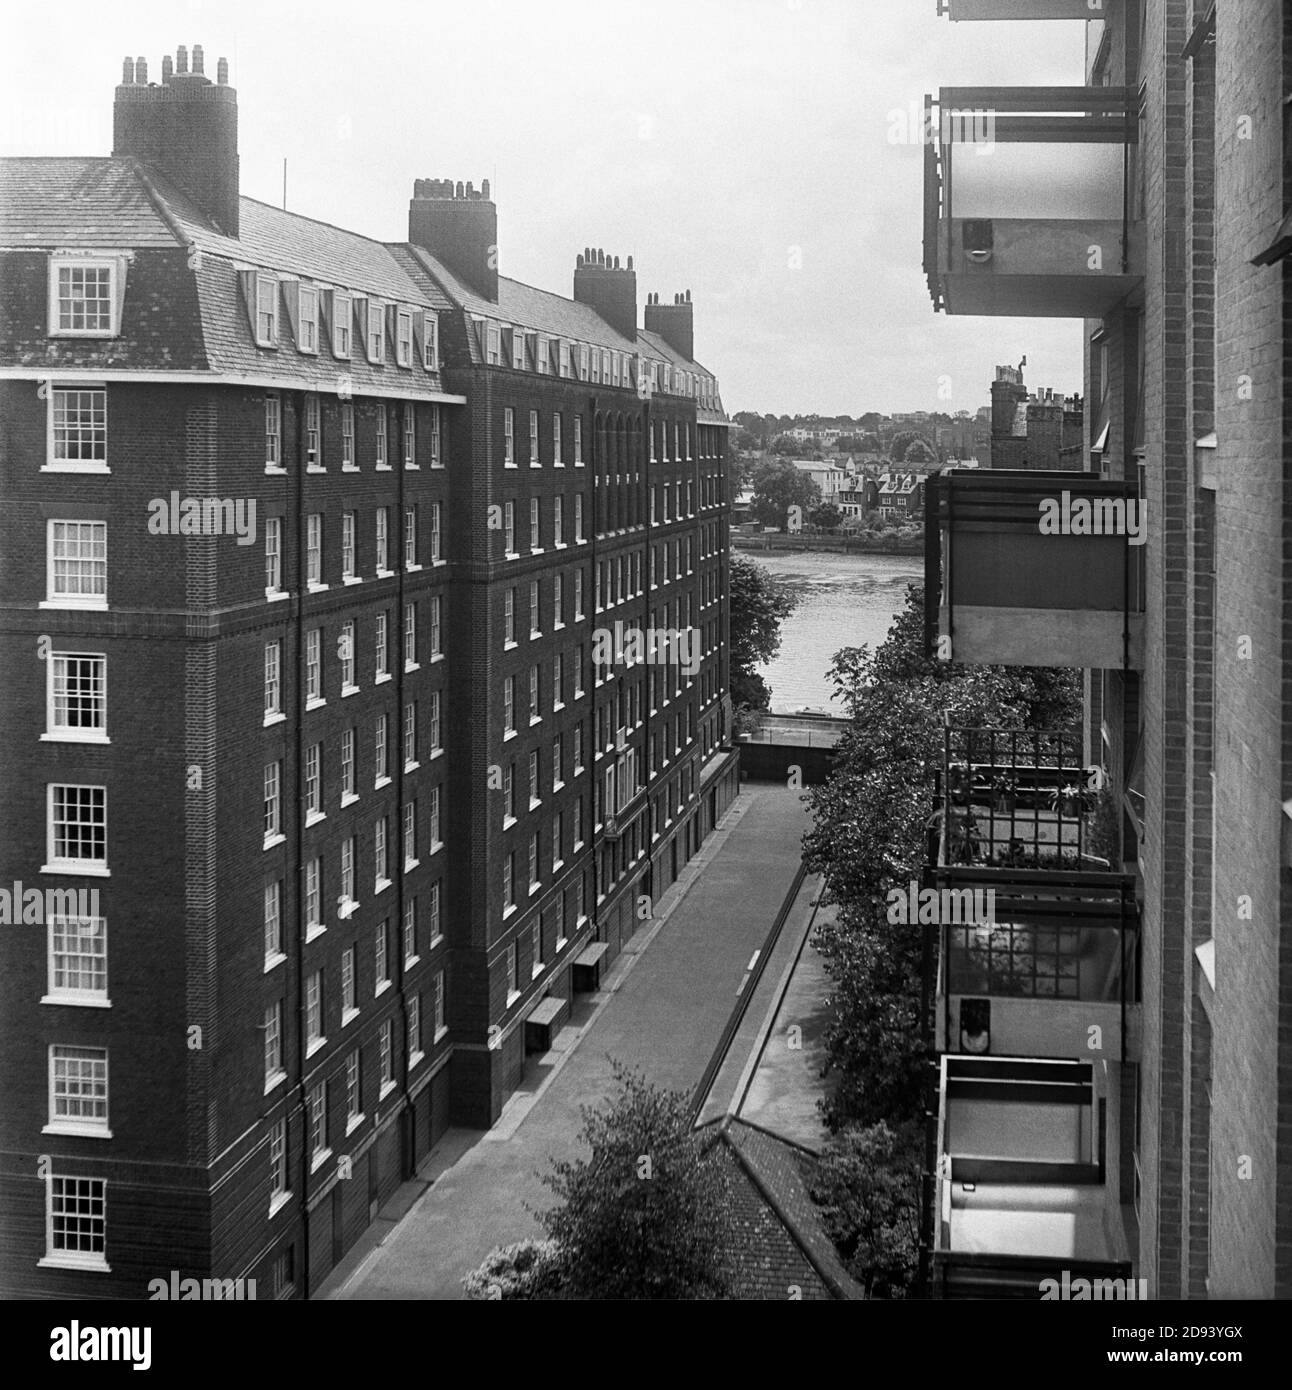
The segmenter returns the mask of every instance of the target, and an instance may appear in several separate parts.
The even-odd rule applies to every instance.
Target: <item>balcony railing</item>
[[[935,308],[955,314],[1103,318],[1138,287],[1144,272],[1144,235],[1136,204],[1137,107],[1131,89],[1107,87],[1012,88],[949,88],[925,99],[924,266]]]
[[[1053,1279],[1058,1288],[1077,1280],[1122,1280],[1121,1297],[1131,1276],[1130,1263],[1116,1257],[1105,1234],[1104,1207],[1116,1197],[1105,1190],[1103,1102],[1095,1069],[1087,1062],[950,1055],[941,1058],[927,1139],[922,1268],[929,1292],[936,1298],[1042,1298],[1044,1280]],[[1110,1285],[1105,1297],[1118,1296]]]
[[[1144,504],[1136,497],[1134,484],[1089,474],[1042,470],[952,470],[928,478],[925,496],[925,580],[926,636],[930,655],[966,663],[1111,669],[1142,669]]]
[[[1103,769],[1080,766],[1080,734],[1065,730],[1047,731],[947,726],[940,779],[941,809],[931,824],[919,919],[926,924],[925,999],[937,1051],[1126,1060],[1128,1046],[1137,1048],[1138,915],[1134,875],[1111,871],[1108,861],[1091,852],[1086,824],[1093,812]]]
[[[1070,0],[938,0],[938,15],[948,15],[951,20],[1099,20],[1105,18],[1109,0]]]

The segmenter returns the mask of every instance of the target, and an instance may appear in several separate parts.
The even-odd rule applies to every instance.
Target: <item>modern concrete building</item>
[[[1087,19],[1084,86],[944,91],[929,109],[992,112],[993,158],[963,159],[965,120],[947,122],[927,154],[925,263],[935,304],[945,312],[1069,317],[1086,344],[1084,461],[1075,471],[944,474],[928,486],[928,627],[933,648],[957,660],[1085,669],[1084,784],[1105,817],[1108,869],[974,867],[1045,910],[1011,917],[972,945],[979,956],[1011,941],[1032,964],[1048,957],[1069,994],[969,980],[948,1022],[930,1165],[929,1271],[938,1292],[1037,1295],[1039,1281],[1080,1261],[1108,1279],[1132,1269],[1151,1298],[1288,1298],[1292,1288],[1292,744],[1292,617],[1290,280],[1292,22],[1278,0],[1106,0],[1099,16],[1067,0],[947,0],[950,19]],[[998,772],[1044,778],[1061,802],[1076,790],[1057,757],[1007,756]],[[1092,970],[1110,935],[1135,941],[1136,964],[1114,951],[1118,1029],[1107,1026],[1115,973]],[[958,1109],[957,1086],[977,1103],[1003,1102],[986,1123]],[[1001,1216],[983,1223],[983,1180]],[[931,978],[931,998],[952,996],[951,980]],[[1018,804],[978,810],[1019,822]],[[992,1076],[963,1086],[991,1058]]]
[[[260,1297],[307,1297],[451,1123],[487,1128],[568,1009],[649,913],[735,794],[727,687],[727,424],[714,376],[694,360],[690,295],[638,305],[634,266],[585,249],[568,299],[499,275],[495,208],[487,186],[416,180],[406,242],[386,245],[240,195],[236,96],[222,58],[211,81],[199,46],[163,62],[159,83],[129,57],[115,94],[113,155],[0,161],[0,742],[0,879],[10,911],[0,942],[0,1291],[6,1296],[140,1298],[155,1277],[255,1278]]]

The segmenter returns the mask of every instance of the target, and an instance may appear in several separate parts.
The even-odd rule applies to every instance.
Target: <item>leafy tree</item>
[[[790,438],[781,437],[772,444],[772,452],[778,455],[791,457],[799,454],[803,446],[800,442]]]
[[[812,478],[789,462],[778,459],[765,459],[754,468],[752,479],[754,493],[753,510],[755,518],[764,525],[784,528],[787,522],[788,510],[791,505],[799,505],[806,515],[820,498],[820,488]]]
[[[864,436],[846,434],[839,436],[835,443],[836,449],[844,453],[854,453],[862,451],[864,447]]]
[[[731,698],[737,708],[767,709],[771,693],[756,668],[771,661],[780,648],[782,623],[799,604],[799,597],[772,577],[766,569],[746,557],[733,554],[730,561],[730,644]]]
[[[843,515],[839,508],[833,503],[822,503],[811,512],[809,519],[812,524],[827,529],[834,529],[840,524]]]
[[[561,1250],[563,1296],[569,1299],[711,1299],[729,1297],[733,1231],[728,1170],[720,1152],[704,1149],[691,1127],[687,1095],[653,1086],[641,1072],[616,1063],[613,1069],[620,1093],[600,1108],[584,1107],[580,1139],[590,1150],[590,1157],[554,1163],[544,1182],[561,1202],[538,1217]]]
[[[820,1157],[809,1191],[821,1211],[822,1223],[854,1278],[862,1284],[868,1298],[903,1298],[913,1294],[918,1275],[922,1156],[920,1125],[909,1123],[890,1128],[882,1122],[872,1126],[849,1125],[829,1141]]]
[[[739,450],[755,450],[761,446],[761,439],[748,428],[742,428],[735,431],[734,447]]]
[[[894,434],[889,444],[889,456],[895,464],[908,460],[908,452],[912,446],[918,443],[923,445],[924,449],[928,451],[929,458],[935,458],[936,455],[927,439],[913,431],[903,430]]]
[[[907,447],[902,461],[909,463],[924,463],[935,462],[937,458],[936,452],[924,438],[918,436]]]

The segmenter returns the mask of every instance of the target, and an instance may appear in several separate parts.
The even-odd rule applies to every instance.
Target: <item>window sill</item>
[[[505,742],[509,741],[517,737],[518,731],[514,728],[504,731],[503,740]]]
[[[392,886],[392,880],[388,878],[380,878],[375,881],[374,888],[374,895],[378,895],[388,889]]]
[[[287,958],[285,954],[279,951],[265,957],[263,969],[263,973],[268,973],[285,962]]]
[[[366,1116],[362,1112],[352,1116],[347,1121],[345,1132],[347,1138],[364,1123]]]
[[[265,589],[265,599],[269,602],[282,601],[291,597],[287,591],[279,589],[273,590]]]
[[[78,1255],[57,1253],[42,1257],[36,1265],[41,1268],[50,1268],[108,1273],[112,1270],[105,1258],[82,1254]]]
[[[40,736],[40,741],[45,741],[61,743],[106,745],[111,742],[106,734],[88,732],[80,733],[71,731],[57,732],[46,732]]]
[[[339,805],[343,809],[358,802],[360,798],[356,793],[350,792],[342,794]]]
[[[352,586],[362,584],[362,578],[356,575],[351,574],[342,576],[342,582],[343,586]]]
[[[111,1001],[105,998],[86,996],[78,996],[70,994],[46,994],[40,998],[39,1003],[43,1005],[75,1006],[101,1008],[111,1008]]]
[[[70,461],[62,461],[43,464],[40,468],[40,472],[97,475],[109,475],[112,471],[106,463],[99,462],[81,463]]]
[[[321,923],[312,923],[307,925],[304,940],[307,944],[313,941],[326,932],[326,925]]]
[[[418,563],[408,564],[407,562],[404,567],[405,573],[413,573],[420,572],[424,566]]]
[[[433,761],[443,756],[445,751],[441,745],[432,749],[429,756],[431,761]]]
[[[286,718],[285,712],[281,711],[265,714],[263,718],[263,727],[267,728],[279,723],[285,722]]]
[[[374,991],[374,998],[378,998],[391,987],[392,981],[388,978],[378,983]]]
[[[445,1038],[448,1034],[449,1030],[447,1026],[443,1026],[435,1030],[433,1037],[433,1043],[437,1044]]]
[[[442,558],[432,559],[432,568],[437,568],[446,566],[448,562],[447,559]]]
[[[314,594],[328,591],[330,587],[327,583],[316,581],[307,581],[306,589],[308,593]]]
[[[403,867],[403,872],[407,874],[412,872],[418,868],[420,864],[420,858],[413,858],[411,859],[405,859]]]
[[[307,1046],[305,1052],[305,1057],[308,1058],[314,1055],[326,1045],[327,1039],[324,1037],[319,1037],[310,1042]]]
[[[41,866],[41,873],[60,874],[73,874],[86,876],[106,878],[111,876],[110,871],[104,866],[90,863],[74,861],[54,861]]]
[[[406,661],[405,663],[404,670],[405,674],[410,674],[420,670],[420,663],[413,661]]]
[[[429,942],[427,946],[428,953],[433,951],[445,941],[445,936],[442,932],[435,935]]]
[[[381,463],[379,462],[375,464],[375,471],[392,471],[392,466],[388,463]]]
[[[408,1068],[410,1071],[424,1060],[425,1056],[425,1051],[419,1050],[409,1055],[408,1062]]]
[[[374,790],[379,790],[391,784],[391,779],[388,775],[377,778],[374,783]]]
[[[42,1127],[41,1133],[48,1135],[73,1136],[88,1138],[107,1139],[112,1139],[112,1131],[108,1128],[70,1122],[62,1122],[54,1121]]]
[[[377,674],[374,679],[374,684],[380,684],[388,682],[392,679],[392,674],[388,671]]]
[[[264,467],[264,474],[270,476],[285,476],[288,470],[283,466],[266,463]]]
[[[441,840],[435,840],[430,846],[429,855],[433,856],[440,851],[444,849],[444,842]]]
[[[286,1080],[286,1070],[279,1070],[266,1080],[264,1084],[264,1093],[266,1096]]]
[[[393,577],[394,573],[392,570],[384,568],[378,568],[375,572],[375,578],[382,579]]]
[[[343,898],[338,906],[338,916],[341,921],[347,920],[357,912],[360,905],[357,900],[350,898]]]
[[[542,886],[541,882],[531,882],[528,887],[528,896],[531,897],[536,893],[540,891]]]
[[[326,813],[319,811],[310,811],[306,816],[304,825],[307,829],[327,819]]]
[[[556,941],[554,949],[557,955],[568,945],[568,938],[562,937]]]
[[[63,599],[41,600],[37,607],[42,610],[57,610],[107,612],[109,607],[105,600]]]
[[[518,990],[512,990],[507,993],[505,1008],[511,1008],[521,997],[521,992]]]
[[[278,845],[285,843],[287,837],[282,833],[277,833],[263,837],[263,849],[268,850]]]
[[[441,662],[445,659],[443,651],[434,651],[429,658],[429,664],[433,665],[437,663]]]
[[[517,905],[513,903],[504,907],[500,918],[505,921],[517,912]]]
[[[310,1168],[311,1174],[315,1173],[331,1157],[332,1151],[330,1148],[326,1148],[312,1155]]]
[[[313,697],[306,700],[305,709],[308,712],[325,706],[327,702],[325,697]]]
[[[349,473],[350,472],[357,473],[361,471],[358,465],[348,462],[343,461],[341,467],[341,471]]]
[[[341,1022],[343,1028],[360,1016],[360,1011],[357,1007],[342,1011]]]
[[[504,831],[514,826],[517,822],[517,817],[510,815],[504,815],[502,823],[502,827]]]
[[[307,464],[305,471],[308,474],[326,474],[326,466],[317,464]]]
[[[396,1083],[393,1079],[382,1083],[379,1092],[379,1101],[384,1099],[396,1088]]]

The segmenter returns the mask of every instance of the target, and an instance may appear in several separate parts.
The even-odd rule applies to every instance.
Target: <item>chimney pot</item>
[[[481,187],[481,195],[483,199],[488,200],[490,199],[490,181],[487,179],[483,179]]]
[[[473,181],[467,181],[466,186],[466,196],[469,198],[474,198],[475,194],[474,190]]]
[[[123,61],[122,85],[134,85],[134,62],[132,58],[127,56]]]
[[[619,258],[617,255],[614,257],[613,268],[617,270],[620,268],[619,262]]]
[[[147,62],[145,57],[137,57],[135,64],[135,83],[138,85],[147,85]]]
[[[464,196],[464,186],[462,181],[458,181],[456,184],[456,198],[461,200]]]
[[[177,49],[176,64],[176,73],[185,75],[188,71],[188,59],[187,48],[183,45],[179,45]]]
[[[627,270],[633,270],[634,266],[633,258],[630,254],[627,258]]]
[[[217,63],[217,83],[220,85],[227,85],[228,81],[228,62],[226,58],[220,57]]]
[[[170,55],[164,55],[162,62],[162,78],[164,83],[169,83],[173,75],[173,61]]]
[[[200,44],[194,44],[192,51],[192,69],[195,75],[204,75],[204,58],[203,49]]]

